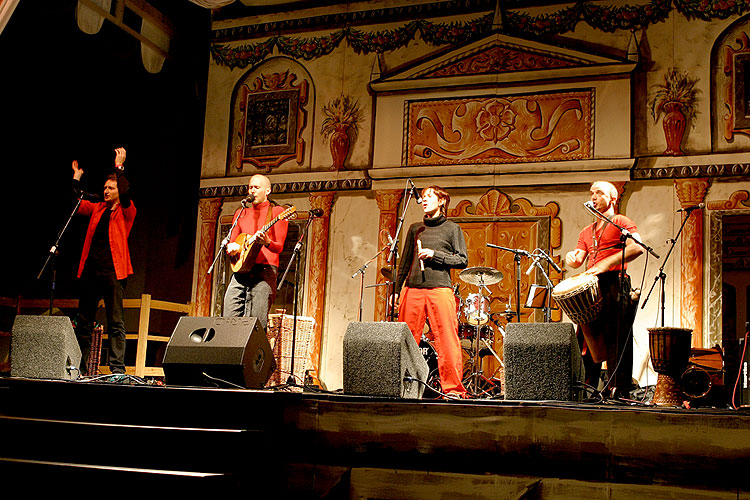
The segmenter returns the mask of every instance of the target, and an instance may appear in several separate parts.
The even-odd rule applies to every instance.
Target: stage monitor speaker
[[[428,366],[406,323],[382,322],[353,322],[348,325],[344,338],[343,355],[343,393],[350,394],[420,399],[424,391],[424,384],[414,381],[403,381],[407,376],[426,382],[429,370]]]
[[[536,400],[581,401],[583,392],[579,386],[584,379],[584,369],[580,350],[576,338],[574,325],[568,323],[508,323],[504,343],[505,379],[505,400]]]
[[[70,319],[66,316],[50,316],[18,315],[15,319],[12,329],[11,348],[10,352],[11,364],[11,376],[15,377],[72,380],[78,378],[81,360],[81,351]]]
[[[169,385],[176,385],[210,387],[222,386],[222,383],[247,388],[263,388],[275,368],[275,364],[270,345],[263,328],[255,317],[197,317],[185,316],[180,318],[166,348],[163,363],[165,382]]]

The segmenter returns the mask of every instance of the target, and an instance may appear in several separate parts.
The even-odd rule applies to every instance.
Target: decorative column
[[[309,267],[307,283],[307,293],[306,310],[310,316],[315,319],[314,331],[308,348],[310,373],[314,380],[319,380],[319,372],[325,297],[327,276],[327,266],[329,238],[330,217],[335,191],[317,192],[309,194],[311,209],[322,209],[323,215],[314,219],[311,224],[308,237],[309,259],[308,257]]]
[[[688,217],[681,236],[681,288],[680,321],[681,327],[693,329],[692,342],[693,347],[703,347],[702,323],[703,319],[703,253],[704,243],[703,220],[703,209],[698,209],[682,216]],[[704,178],[689,178],[674,180],[676,192],[682,208],[686,208],[703,202],[710,182]]]
[[[201,227],[199,237],[199,245],[197,259],[198,263],[197,270],[194,315],[199,316],[210,316],[213,276],[207,274],[214,257],[218,219],[223,203],[223,198],[206,198],[199,200],[199,212],[201,219]]]
[[[389,244],[388,235],[394,238],[397,226],[398,216],[397,212],[399,204],[403,196],[403,190],[382,190],[376,192],[376,200],[380,213],[379,217],[378,236],[378,248],[380,249]],[[383,321],[387,320],[387,300],[388,291],[387,287],[377,287],[373,321]],[[378,269],[377,280],[380,283],[392,278],[383,276],[381,270],[388,265],[387,259],[389,252],[385,251],[380,254],[377,263]]]

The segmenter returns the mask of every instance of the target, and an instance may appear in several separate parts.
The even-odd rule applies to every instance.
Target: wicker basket
[[[270,314],[268,324],[267,335],[272,348],[277,367],[269,380],[271,384],[285,383],[291,373],[292,349],[294,322],[294,316],[283,314]],[[294,379],[301,386],[304,382],[304,377],[307,366],[309,345],[316,321],[311,317],[297,316],[296,329],[296,337],[294,353]]]

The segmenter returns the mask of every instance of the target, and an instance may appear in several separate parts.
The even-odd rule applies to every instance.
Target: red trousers
[[[426,317],[429,321],[431,330],[434,336],[434,340],[438,361],[438,369],[443,393],[465,394],[466,390],[462,383],[463,373],[462,353],[458,333],[458,322],[455,297],[451,288],[442,288],[424,289],[404,287],[400,296],[399,321],[405,322],[413,334],[418,345],[420,342]]]

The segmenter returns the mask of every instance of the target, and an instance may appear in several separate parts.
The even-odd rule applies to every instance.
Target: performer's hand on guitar
[[[226,248],[227,254],[231,256],[235,256],[239,253],[241,246],[235,242],[231,242],[229,243],[228,243]]]
[[[268,246],[271,242],[271,239],[268,233],[262,232],[260,231],[255,234],[255,241],[260,244],[264,246]]]

